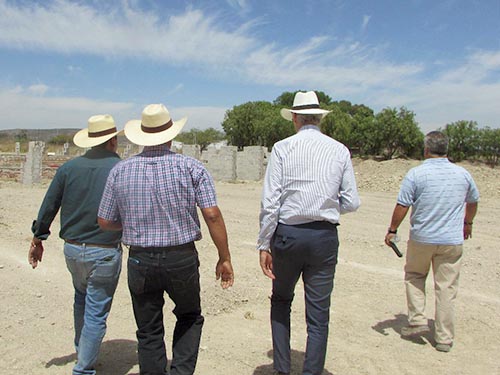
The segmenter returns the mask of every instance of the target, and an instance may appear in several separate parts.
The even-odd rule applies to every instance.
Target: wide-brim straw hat
[[[151,146],[163,144],[171,140],[177,136],[187,121],[187,116],[177,121],[173,121],[170,116],[168,109],[162,104],[150,104],[143,109],[141,120],[131,120],[127,122],[124,129],[125,135],[129,141],[135,144],[143,146]]]
[[[79,131],[74,135],[73,140],[74,144],[78,146],[78,147],[87,148],[93,147],[104,143],[114,137],[123,133],[123,131],[118,131],[112,116],[108,114],[98,115],[91,116],[88,120],[88,127]]]
[[[319,105],[319,101],[315,92],[313,91],[309,91],[307,92],[297,92],[294,98],[293,106],[291,109],[283,108],[280,112],[282,117],[287,120],[292,121],[292,113],[303,114],[317,114],[325,116],[332,111],[321,109]]]

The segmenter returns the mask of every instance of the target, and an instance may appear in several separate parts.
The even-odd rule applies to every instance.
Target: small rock
[[[255,318],[254,314],[252,312],[248,311],[244,314],[244,318],[248,320],[254,320]]]

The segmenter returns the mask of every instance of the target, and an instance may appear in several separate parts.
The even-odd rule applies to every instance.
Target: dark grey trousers
[[[271,243],[271,249],[273,257],[273,272],[277,278],[273,282],[273,287],[271,303],[271,322],[273,341],[273,349],[274,369],[280,372],[289,373],[291,365],[290,350],[290,313],[296,284],[301,274],[304,283],[307,330],[307,344],[303,369],[303,375],[320,375],[323,371],[325,361],[328,337],[330,301],[332,291],[339,244],[336,225],[326,222],[313,222],[299,225],[287,225],[279,224],[277,228]]]

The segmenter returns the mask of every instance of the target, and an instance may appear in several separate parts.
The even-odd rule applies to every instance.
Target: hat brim
[[[141,120],[131,120],[127,122],[124,129],[125,135],[129,141],[135,144],[142,146],[153,146],[163,144],[171,140],[177,136],[184,126],[187,120],[187,116],[181,119],[172,123],[172,126],[165,130],[157,133],[148,133],[144,132],[141,128]]]
[[[332,111],[317,108],[307,109],[297,110],[293,110],[285,108],[282,108],[280,112],[282,117],[286,119],[287,120],[292,121],[292,113],[303,114],[311,114],[322,115],[322,117],[324,117]]]
[[[104,136],[98,137],[89,137],[87,128],[86,128],[79,131],[74,135],[73,139],[73,143],[77,146],[83,148],[88,148],[96,146],[102,144],[106,142],[110,139],[116,136],[123,134],[123,130],[111,133]]]

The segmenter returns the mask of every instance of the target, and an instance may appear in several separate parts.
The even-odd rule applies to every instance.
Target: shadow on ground
[[[102,343],[98,360],[96,366],[97,372],[101,375],[126,375],[137,363],[137,344],[134,340],[109,340]],[[53,358],[44,366],[48,368],[54,366],[63,366],[76,361],[76,353],[72,353],[64,356]]]
[[[298,375],[302,373],[302,369],[305,353],[300,351],[292,350],[291,353],[291,366],[292,370],[290,375]],[[272,363],[268,365],[262,365],[257,367],[252,375],[274,375],[274,369]],[[268,350],[267,355],[272,361],[273,355],[273,350]],[[334,374],[325,369],[321,375],[332,375]]]
[[[408,323],[407,315],[401,314],[396,314],[393,319],[389,319],[378,322],[376,325],[372,326],[374,330],[385,336],[390,335],[386,330],[391,329],[400,335],[402,339],[408,341],[421,345],[425,345],[429,343],[434,346],[435,345],[434,338],[434,320],[428,320],[430,331],[422,335],[418,335],[406,337],[401,336],[401,331],[402,327],[406,326]]]

